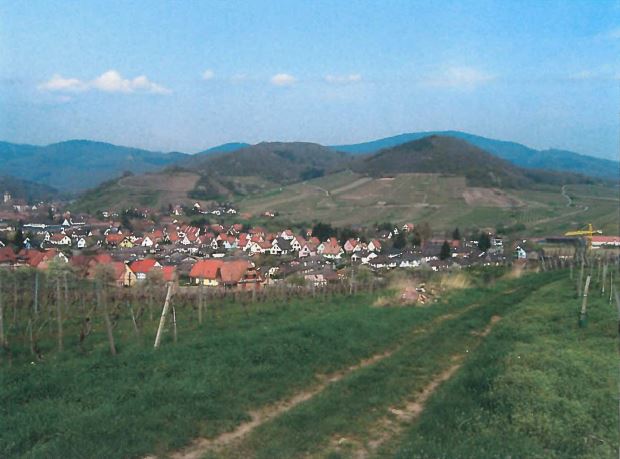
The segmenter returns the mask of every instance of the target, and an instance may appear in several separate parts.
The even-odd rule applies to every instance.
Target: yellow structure
[[[124,248],[132,248],[135,246],[129,238],[125,237],[118,245],[119,247]]]
[[[587,248],[590,249],[592,244],[592,236],[596,234],[602,234],[602,231],[593,229],[593,225],[590,223],[587,230],[581,230],[569,231],[564,234],[566,236],[581,236],[585,238],[587,242]]]

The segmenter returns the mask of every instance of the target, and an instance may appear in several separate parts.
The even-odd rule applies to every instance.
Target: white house
[[[525,259],[527,258],[527,254],[525,250],[519,246],[518,245],[515,249],[514,256],[515,254],[515,258],[520,259]]]
[[[152,247],[154,244],[154,242],[148,235],[144,237],[141,244],[142,247]]]

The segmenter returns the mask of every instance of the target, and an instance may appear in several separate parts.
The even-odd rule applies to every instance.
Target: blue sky
[[[469,2],[361,1],[239,1],[58,1],[0,1],[0,139],[39,145],[78,137],[165,151],[174,150],[193,152],[228,141],[303,140],[328,144],[351,143],[413,131],[455,129],[491,137],[517,141],[538,148],[557,147],[609,158],[617,158],[620,133],[620,1],[473,1]]]

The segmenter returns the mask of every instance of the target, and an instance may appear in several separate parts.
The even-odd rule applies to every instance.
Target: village
[[[539,259],[540,251],[526,249],[528,240],[517,246],[513,241],[507,248],[503,237],[484,232],[476,239],[462,237],[457,228],[447,237],[436,237],[426,223],[419,229],[414,222],[398,225],[383,224],[376,228],[360,228],[337,231],[329,225],[319,223],[310,228],[275,227],[269,220],[275,216],[267,210],[262,216],[269,228],[259,224],[250,224],[252,216],[239,214],[231,205],[220,205],[204,211],[197,202],[192,208],[170,205],[166,212],[156,212],[150,209],[131,209],[121,213],[103,212],[94,217],[89,215],[73,215],[58,204],[29,205],[22,201],[13,201],[9,193],[5,193],[0,212],[0,267],[11,269],[26,267],[45,270],[53,263],[67,264],[78,277],[94,280],[96,271],[105,265],[112,274],[113,282],[120,287],[132,287],[148,279],[188,286],[192,285],[239,290],[255,290],[287,280],[318,287],[338,282],[347,277],[351,267],[362,266],[376,274],[395,269],[443,271],[478,266],[497,266]],[[620,238],[597,236],[592,239],[592,247],[620,246]]]

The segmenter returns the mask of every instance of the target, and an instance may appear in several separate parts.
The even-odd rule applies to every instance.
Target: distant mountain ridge
[[[450,136],[432,135],[380,150],[376,153],[365,156],[360,156],[358,160],[353,162],[351,169],[356,172],[366,174],[373,177],[392,176],[404,173],[434,173],[466,177],[468,186],[510,188],[523,188],[538,183],[558,184],[573,183],[584,183],[590,180],[584,176],[568,172],[560,173],[522,168],[489,153],[465,140]]]
[[[227,143],[219,145],[197,153],[197,155],[206,155],[218,153],[226,153],[235,151],[244,148],[251,146],[252,145],[248,143],[238,142],[230,142],[232,143]]]
[[[542,169],[571,172],[597,177],[612,179],[617,179],[620,172],[620,162],[585,155],[574,152],[554,149],[546,150],[537,150],[515,142],[492,139],[459,131],[429,131],[408,133],[357,144],[331,146],[334,150],[356,155],[372,153],[433,135],[448,136],[462,139],[484,150],[521,167],[536,169]]]
[[[137,174],[156,170],[179,161],[188,155],[181,153],[163,153],[86,140],[72,140],[43,146],[24,145],[0,142],[0,162],[2,166],[2,173],[18,178],[44,184],[68,192],[80,191],[97,185],[102,182],[116,177],[127,171]]]
[[[414,173],[436,174],[442,177],[464,177],[468,186],[501,189],[525,189],[538,184],[559,185],[577,183],[593,183],[595,179],[572,173],[527,169],[519,167],[461,139],[445,136],[429,136],[371,154],[351,156],[317,144],[301,142],[265,142],[230,152],[186,157],[181,161],[158,172],[107,182],[85,193],[76,204],[76,208],[102,210],[119,203],[132,206],[145,206],[168,196],[186,204],[197,201],[233,201],[240,198],[277,192],[286,186],[303,182],[313,183],[323,177],[328,180],[339,173],[352,173],[359,177],[374,179]],[[109,199],[111,195],[119,198]]]
[[[620,163],[613,161],[555,149],[539,151],[515,142],[496,140],[458,131],[430,131],[404,134],[357,144],[326,147],[306,142],[264,142],[254,145],[241,142],[232,142],[216,146],[193,155],[178,152],[164,153],[86,140],[73,140],[44,146],[22,145],[0,141],[1,174],[50,186],[64,192],[74,193],[95,187],[101,183],[118,177],[127,171],[137,174],[159,171],[171,166],[176,166],[200,173],[205,179],[201,181],[205,188],[211,188],[210,195],[216,191],[226,194],[232,189],[244,192],[245,186],[239,187],[239,181],[234,186],[224,177],[234,175],[238,176],[259,175],[274,182],[285,184],[299,178],[305,179],[333,171],[335,167],[342,167],[347,161],[346,155],[350,155],[349,161],[354,161],[355,157],[400,145],[432,135],[450,136],[461,139],[515,165],[526,168],[578,173],[594,177],[617,180],[620,172]],[[276,145],[289,147],[294,145],[292,155],[282,151],[266,151]],[[231,165],[230,158],[222,159],[230,153],[240,153],[242,159]],[[315,145],[304,150],[301,145]]]

